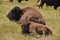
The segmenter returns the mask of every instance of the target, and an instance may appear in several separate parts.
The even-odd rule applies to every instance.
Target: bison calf
[[[29,32],[32,33],[37,33],[41,35],[45,34],[47,36],[50,34],[52,34],[52,31],[45,25],[33,22],[31,22],[27,25],[29,25]]]

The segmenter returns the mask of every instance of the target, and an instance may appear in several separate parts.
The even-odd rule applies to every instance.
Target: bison
[[[20,22],[23,30],[26,25],[27,27],[27,24],[31,21],[35,21],[33,22],[39,23],[45,25],[46,25],[45,21],[43,17],[40,12],[39,12],[33,8],[29,7],[25,7],[27,8],[24,8],[24,13],[20,19],[19,24]]]
[[[55,11],[60,5],[60,0],[41,0],[41,2],[39,6],[39,7],[43,7],[43,6],[45,2],[47,6],[54,6]]]
[[[43,35],[48,36],[50,33],[52,36],[52,31],[45,25],[34,22],[30,22],[29,25],[29,32],[32,33],[37,33],[41,35],[45,34]]]
[[[52,35],[52,31],[45,25],[34,22],[31,22],[28,24],[29,25],[25,27],[23,31],[24,32],[26,32],[29,28],[29,33],[38,33],[39,35],[43,35],[43,33],[46,37],[47,36],[50,34]]]
[[[45,21],[41,13],[34,9],[35,8],[27,7],[22,9],[16,6],[16,7],[13,8],[7,15],[7,16],[11,21],[14,21],[18,23],[21,24],[22,29],[24,29],[24,27],[28,26],[27,24],[29,24],[30,21],[33,21],[37,23],[39,23],[44,25],[46,25]],[[27,31],[29,31],[27,30]],[[28,32],[27,33],[28,33]]]

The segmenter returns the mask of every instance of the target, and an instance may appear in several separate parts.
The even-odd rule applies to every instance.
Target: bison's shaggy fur
[[[42,17],[41,13],[34,9],[30,7],[27,7],[23,9],[20,9],[19,7],[14,7],[8,14],[7,16],[11,21],[15,21],[19,23],[21,23],[22,29],[24,29],[24,26],[25,28],[30,21],[35,21],[33,22],[39,23],[45,25],[46,25],[46,24],[43,17]]]
[[[19,21],[20,18],[22,14],[23,14],[21,9],[20,8],[16,6],[17,7],[15,7],[8,13],[7,17],[12,21]]]
[[[27,24],[29,24],[30,21],[35,21],[33,22],[39,23],[45,25],[46,25],[44,19],[41,14],[41,13],[34,9],[29,7],[25,8],[23,13],[24,13],[20,19],[19,24],[20,22],[23,30]]]
[[[60,0],[41,0],[40,6],[38,7],[43,7],[43,6],[45,2],[47,6],[54,6],[55,11],[57,8],[58,7],[60,6]]]
[[[43,35],[43,34],[47,36],[50,34],[52,34],[52,31],[45,25],[33,22],[30,22],[29,27],[29,32],[32,33],[37,33],[41,35]]]

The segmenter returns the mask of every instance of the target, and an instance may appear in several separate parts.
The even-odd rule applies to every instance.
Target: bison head
[[[14,21],[18,21],[20,18],[22,14],[22,10],[18,7],[17,6],[13,8],[7,15],[8,18],[12,21],[13,20]]]

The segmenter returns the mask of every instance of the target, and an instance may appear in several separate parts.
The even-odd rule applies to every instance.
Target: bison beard
[[[22,30],[23,31],[24,31],[24,28],[28,25],[30,21],[35,21],[33,22],[39,23],[45,25],[46,25],[46,24],[43,17],[42,17],[41,13],[34,9],[30,7],[27,7],[23,9],[20,9],[20,8],[16,6],[17,7],[15,7],[8,13],[7,17],[12,21],[14,21],[21,24]],[[26,32],[27,32],[27,31],[26,30]],[[23,32],[23,33],[24,33],[25,32]]]

